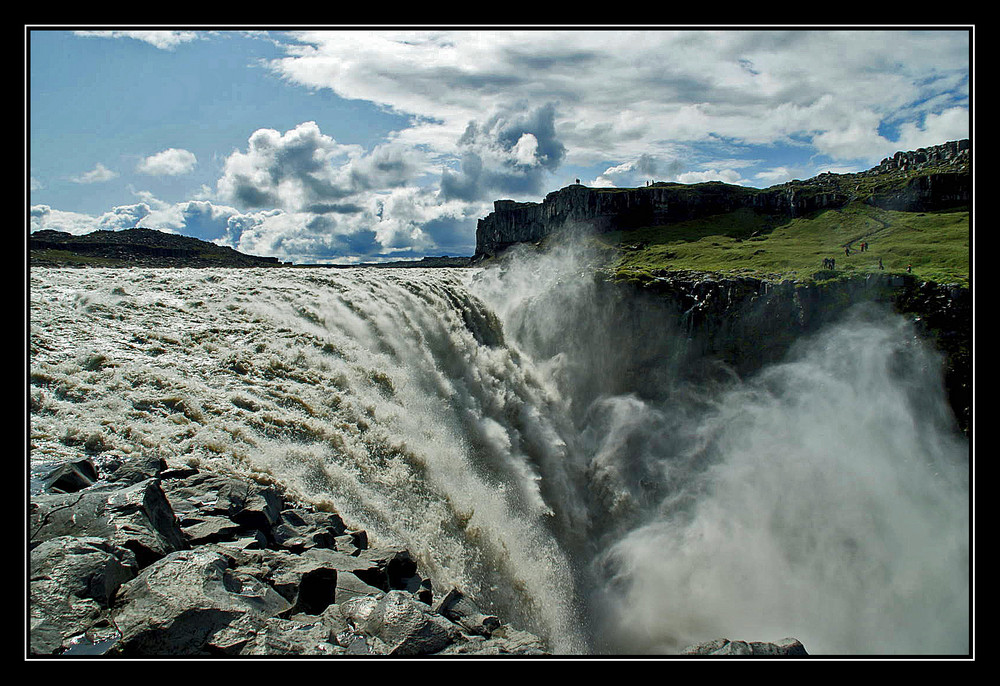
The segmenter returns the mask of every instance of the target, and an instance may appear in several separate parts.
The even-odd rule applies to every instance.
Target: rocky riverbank
[[[99,474],[93,462],[85,459],[58,467],[33,483],[28,525],[30,557],[29,655],[99,655],[113,657],[198,656],[283,656],[546,655],[543,640],[482,612],[457,589],[437,589],[421,574],[407,549],[371,546],[365,530],[350,530],[336,512],[318,510],[287,497],[274,486],[158,460],[136,461]]]
[[[33,480],[29,513],[30,587],[28,656],[151,658],[170,656],[237,658],[248,656],[376,657],[549,656],[544,640],[484,612],[458,589],[436,589],[404,548],[371,546],[365,531],[349,529],[339,515],[294,501],[273,486],[152,458],[114,466],[100,472],[89,458],[66,463]],[[716,640],[688,647],[685,656],[799,656],[808,654],[800,642],[791,637],[774,643]]]

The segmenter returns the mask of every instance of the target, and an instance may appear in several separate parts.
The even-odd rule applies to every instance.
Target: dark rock
[[[123,488],[114,488],[114,485],[98,486],[74,494],[37,496],[33,501],[30,516],[30,539],[32,546],[60,536],[86,536],[102,538],[117,546],[126,548],[134,552],[140,569],[171,552],[184,549],[187,545],[172,509],[157,480],[151,479]]]
[[[70,493],[77,492],[94,484],[98,479],[97,470],[90,458],[76,461],[63,463],[55,468],[46,475],[44,481],[47,491],[58,493]]]
[[[191,517],[181,522],[181,529],[188,541],[189,545],[194,546],[209,542],[233,540],[241,530],[242,526],[225,517],[208,515],[197,517]]]
[[[460,638],[461,634],[458,628],[443,617],[433,613],[422,603],[404,591],[391,591],[379,598],[368,596],[360,597],[340,605],[341,611],[347,620],[359,631],[374,639],[372,647],[377,654],[406,656],[423,655],[436,653]]]
[[[471,633],[488,637],[501,626],[501,622],[496,616],[483,614],[475,604],[458,590],[453,588],[434,606],[434,611],[459,624]]]
[[[309,560],[314,560],[330,566],[338,571],[341,575],[348,574],[352,575],[361,581],[367,586],[376,588],[383,592],[389,590],[386,574],[377,562],[370,560],[327,549],[313,548],[302,553],[302,558]],[[359,588],[356,584],[350,582],[349,588]]]
[[[207,472],[199,472],[188,477],[163,481],[165,492],[179,517],[213,515],[227,517],[247,530],[259,529],[268,534],[279,519],[283,500],[276,489],[224,475]]]
[[[538,636],[503,625],[496,630],[489,638],[477,635],[466,637],[447,646],[437,654],[442,655],[549,655],[542,640]]]
[[[81,652],[81,636],[96,629],[106,618],[106,612],[120,585],[136,576],[138,569],[134,554],[128,550],[108,543],[101,538],[64,536],[47,540],[33,549],[30,558],[30,653],[35,654],[51,654],[68,650],[74,645],[78,645],[76,652]]]
[[[336,537],[336,549],[351,555],[359,556],[361,552],[369,548],[367,532],[362,530],[351,532],[347,532],[344,534]]]
[[[337,540],[347,530],[339,515],[332,513],[315,512],[304,508],[294,508],[281,511],[279,521],[273,528],[273,537],[277,545],[298,552],[315,547],[337,549]]]
[[[138,483],[147,479],[160,477],[167,469],[167,462],[159,457],[144,456],[130,459],[118,464],[108,465],[106,478],[112,481],[130,483]]]
[[[296,504],[286,507],[276,489],[228,476],[142,459],[111,465],[107,477],[74,493],[44,493],[33,490],[30,507],[31,557],[30,652],[36,654],[143,656],[338,655],[421,655],[453,648],[453,652],[479,654],[535,653],[542,650],[537,637],[517,633],[482,612],[455,590],[438,607],[450,616],[431,610],[431,582],[419,575],[416,562],[407,550],[389,547],[369,549],[365,531],[348,532],[340,516]]]
[[[353,573],[345,573],[339,575],[337,581],[336,596],[335,603],[340,604],[360,596],[381,596],[384,592],[383,590],[370,585],[366,583]]]
[[[727,639],[718,639],[697,644],[683,650],[681,654],[690,655],[711,655],[715,656],[728,655],[751,656],[792,656],[808,654],[801,642],[793,638],[786,638],[773,643],[736,641],[731,641]]]
[[[417,573],[417,566],[407,550],[392,548],[376,548],[363,551],[358,556],[372,562],[376,565],[380,573],[380,578],[375,579],[378,583],[368,582],[385,590],[406,588],[410,579]]]
[[[286,553],[282,554],[277,553],[271,558],[273,565],[266,579],[292,606],[291,611],[309,614],[320,614],[329,606],[335,603],[338,574],[336,566],[328,561]]]
[[[122,586],[113,611],[115,621],[122,633],[121,646],[123,655],[195,655],[208,653],[207,646],[215,635],[246,614],[252,613],[261,617],[274,617],[290,609],[292,605],[270,587],[250,575],[230,570],[231,561],[219,553],[206,549],[174,552],[141,572],[138,577]]]

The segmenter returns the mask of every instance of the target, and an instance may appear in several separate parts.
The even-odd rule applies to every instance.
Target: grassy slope
[[[881,210],[860,202],[844,207],[790,220],[772,218],[747,210],[669,225],[600,235],[594,238],[601,247],[614,249],[613,269],[617,278],[640,281],[651,279],[663,271],[694,271],[750,276],[775,280],[819,280],[878,272],[878,258],[882,258],[885,272],[904,273],[910,264],[917,279],[969,285],[970,229],[968,208],[924,213]],[[828,257],[836,259],[836,271],[823,270],[822,259]],[[860,242],[867,241],[870,250],[860,253]],[[851,247],[851,255],[845,254],[845,247]]]

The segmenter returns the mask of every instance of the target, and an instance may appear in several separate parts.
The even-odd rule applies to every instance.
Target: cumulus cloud
[[[118,177],[117,173],[108,169],[98,162],[94,169],[77,176],[71,178],[72,182],[85,184],[105,182]]]
[[[938,114],[928,113],[925,117],[922,125],[912,122],[903,124],[900,128],[900,136],[895,149],[907,151],[939,144],[948,141],[969,138],[970,126],[969,110],[964,107],[952,107]]]
[[[29,231],[33,232],[44,229],[60,231],[77,235],[85,234],[96,230],[96,220],[93,216],[81,213],[56,210],[47,205],[35,205],[30,207],[29,214]]]
[[[441,192],[444,199],[480,200],[496,193],[529,194],[543,190],[544,173],[558,168],[566,155],[565,145],[557,138],[555,130],[555,104],[549,103],[534,107],[521,103],[513,107],[500,109],[483,122],[470,121],[458,142],[461,152],[461,168],[457,172],[445,170],[441,180]]]
[[[309,120],[284,133],[271,129],[259,129],[251,135],[245,152],[235,151],[226,159],[222,176],[217,183],[218,196],[225,201],[249,208],[279,208],[292,212],[327,207],[339,212],[347,198],[371,189],[384,189],[402,186],[426,171],[426,164],[420,151],[399,144],[389,143],[377,146],[368,154],[358,145],[345,145],[322,133],[315,122]]]
[[[196,155],[184,149],[170,148],[145,158],[137,166],[137,171],[144,174],[162,176],[160,175],[175,176],[185,174],[193,170],[197,162]]]
[[[658,164],[655,158],[651,155],[644,153],[635,159],[608,168],[593,181],[592,185],[602,187],[629,186],[637,186],[656,177],[658,169]],[[675,161],[668,166],[672,173],[679,171],[679,164]]]

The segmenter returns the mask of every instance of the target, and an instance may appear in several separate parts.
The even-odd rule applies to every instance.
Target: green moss
[[[598,235],[594,241],[617,252],[609,265],[616,279],[643,282],[670,271],[697,271],[750,276],[767,279],[818,282],[877,272],[907,273],[908,265],[917,279],[968,285],[970,249],[969,213],[967,208],[921,213],[883,210],[863,203],[853,203],[842,208],[822,211],[787,221],[745,209],[733,213],[673,224]],[[823,258],[835,259],[835,270],[824,269]],[[869,243],[866,253],[859,250],[862,242]],[[879,270],[878,259],[882,259],[883,270]]]

